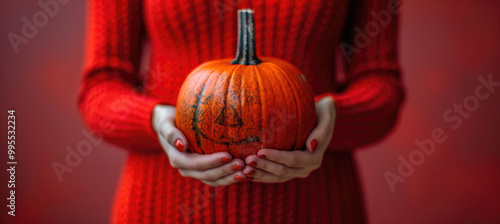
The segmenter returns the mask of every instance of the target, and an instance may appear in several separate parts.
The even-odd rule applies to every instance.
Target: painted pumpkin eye
[[[208,62],[201,65],[188,75],[179,93],[176,112],[176,125],[187,137],[189,150],[198,153],[212,153],[224,151],[231,153],[234,157],[244,159],[247,155],[255,154],[260,148],[271,148],[281,150],[302,149],[306,140],[316,123],[315,103],[313,97],[312,91],[303,74],[294,66],[280,59],[267,57],[260,59],[256,56],[255,45],[254,15],[251,9],[238,10],[238,46],[235,60],[227,59]]]

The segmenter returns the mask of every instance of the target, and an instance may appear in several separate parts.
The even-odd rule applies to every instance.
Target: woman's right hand
[[[168,157],[171,166],[178,169],[180,174],[185,177],[189,177],[197,179],[211,186],[223,186],[247,180],[245,176],[242,171],[246,164],[240,159],[232,159],[232,156],[226,152],[221,152],[210,154],[202,154],[186,152],[188,148],[186,136],[175,126],[175,107],[171,106],[158,104],[153,108],[152,121],[153,128],[157,134],[161,145]]]

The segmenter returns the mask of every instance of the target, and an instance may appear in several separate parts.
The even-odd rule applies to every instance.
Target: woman
[[[397,45],[397,3],[386,0],[365,0],[359,1],[339,0],[289,1],[267,0],[253,1],[143,0],[91,0],[89,4],[86,60],[79,98],[79,108],[89,129],[102,133],[106,140],[127,150],[129,154],[120,182],[112,217],[114,223],[178,223],[279,223],[283,222],[314,223],[361,223],[365,220],[360,186],[353,157],[353,149],[373,142],[384,136],[394,126],[403,97],[403,91],[396,53]],[[305,74],[315,93],[318,122],[306,141],[307,150],[285,151],[263,149],[243,160],[232,158],[229,153],[223,152],[207,155],[191,153],[185,135],[175,127],[175,106],[180,87],[188,73],[201,63],[216,59],[234,57],[237,40],[237,11],[241,7],[255,10],[258,55],[281,58],[295,65]],[[138,74],[142,43],[147,37],[151,44],[149,70],[146,75]],[[345,77],[340,77],[335,61],[338,57],[345,62]],[[342,56],[334,51],[340,46]]]

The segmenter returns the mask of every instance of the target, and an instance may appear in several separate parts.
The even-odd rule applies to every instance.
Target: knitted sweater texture
[[[353,156],[353,149],[372,143],[384,136],[395,124],[404,95],[397,56],[397,17],[392,0],[252,0],[90,0],[88,4],[86,54],[83,75],[79,93],[78,106],[86,125],[109,142],[127,150],[129,155],[123,171],[116,196],[112,217],[113,223],[360,223],[365,221],[361,191]],[[292,63],[302,71],[313,88],[317,100],[325,96],[334,97],[337,114],[333,136],[320,168],[314,171],[306,178],[298,178],[283,183],[269,184],[246,182],[215,188],[194,179],[182,177],[170,164],[159,143],[151,124],[152,109],[157,103],[175,106],[179,90],[185,78],[196,66],[211,60],[235,57],[237,42],[237,9],[250,8],[255,10],[257,55],[277,57]],[[149,57],[147,72],[140,72],[140,61]],[[150,53],[142,54],[144,41],[150,42]],[[338,53],[339,45],[347,54]]]

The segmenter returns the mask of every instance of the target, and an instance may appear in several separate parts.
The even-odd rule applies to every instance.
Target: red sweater
[[[261,223],[360,222],[365,221],[359,182],[351,149],[374,142],[386,134],[394,124],[403,98],[403,91],[399,74],[397,55],[397,15],[388,11],[388,0],[297,0],[293,1],[275,0],[234,1],[220,0],[207,1],[195,0],[91,0],[89,4],[85,66],[78,102],[82,116],[89,128],[103,135],[106,140],[130,152],[121,179],[114,207],[113,222],[125,223],[146,222]],[[297,66],[307,77],[316,95],[326,94],[334,97],[337,111],[334,134],[321,166],[307,178],[272,184],[245,182],[217,188],[210,187],[195,179],[181,177],[176,169],[172,168],[151,126],[152,107],[157,103],[175,105],[182,82],[192,69],[203,62],[235,56],[237,39],[237,9],[250,8],[255,10],[257,55],[281,58]],[[147,37],[151,45],[149,69],[144,75],[139,72],[142,44]],[[336,60],[340,57],[345,63],[345,78],[336,74]],[[383,26],[370,12],[386,12],[381,18],[391,20]],[[339,45],[348,52],[348,60],[341,54],[334,54]]]

